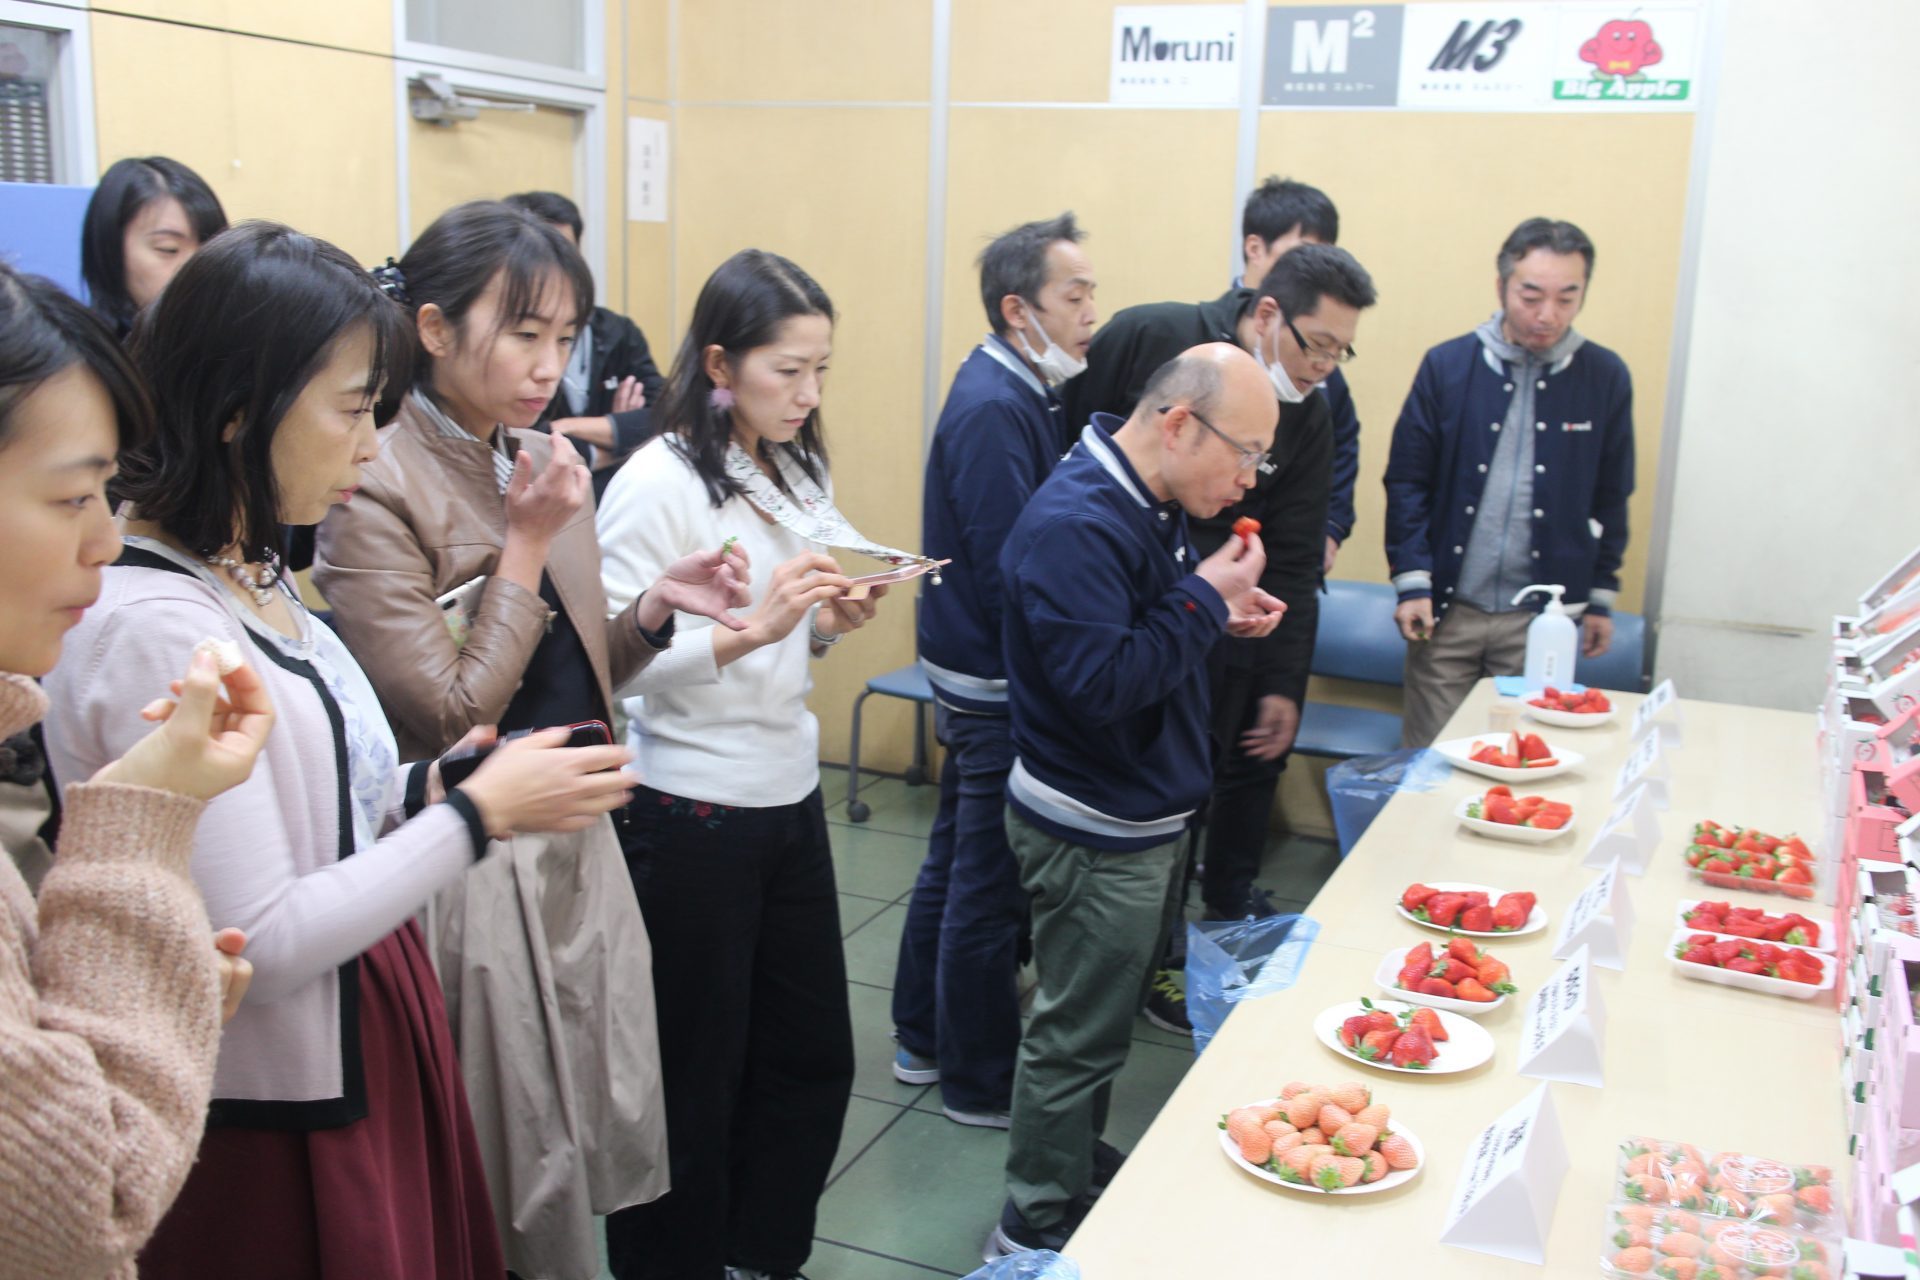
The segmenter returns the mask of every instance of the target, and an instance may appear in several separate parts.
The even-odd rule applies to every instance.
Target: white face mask
[[[1027,357],[1038,369],[1040,376],[1047,386],[1055,387],[1085,371],[1088,365],[1086,360],[1072,355],[1054,342],[1041,326],[1032,309],[1023,303],[1022,308],[1033,327],[1048,345],[1043,353],[1035,353],[1023,332],[1015,330],[1021,348]]]
[[[1296,404],[1302,402],[1308,392],[1298,388],[1291,379],[1278,357],[1278,345],[1277,341],[1278,319],[1276,314],[1276,322],[1270,331],[1274,333],[1276,338],[1275,346],[1276,354],[1275,358],[1269,361],[1263,359],[1271,382],[1279,398],[1283,403]]]

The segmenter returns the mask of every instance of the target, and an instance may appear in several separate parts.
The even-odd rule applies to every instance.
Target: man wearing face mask
[[[1264,894],[1254,887],[1278,780],[1297,729],[1312,661],[1334,448],[1327,400],[1313,389],[1351,356],[1360,315],[1377,298],[1370,276],[1348,252],[1332,246],[1302,243],[1276,260],[1258,289],[1234,289],[1213,302],[1152,304],[1120,311],[1103,327],[1091,346],[1088,371],[1065,392],[1072,421],[1084,422],[1093,411],[1130,412],[1149,373],[1170,354],[1201,340],[1231,341],[1259,360],[1281,405],[1274,458],[1245,499],[1215,516],[1194,521],[1194,538],[1204,555],[1227,542],[1234,520],[1246,515],[1260,522],[1268,557],[1261,586],[1290,606],[1282,624],[1264,640],[1223,640],[1211,659],[1215,783],[1207,811],[1202,899],[1209,919],[1273,914]],[[1183,977],[1170,958],[1154,981],[1146,1008],[1148,1018],[1167,1030],[1187,1031]]]
[[[1563,584],[1568,611],[1580,618],[1583,654],[1597,657],[1609,648],[1634,475],[1631,379],[1622,360],[1571,327],[1584,304],[1595,255],[1592,241],[1571,222],[1532,218],[1517,226],[1497,255],[1498,311],[1475,331],[1432,348],[1425,356],[1395,428],[1387,473],[1386,551],[1400,601],[1394,616],[1406,639],[1404,743],[1428,746],[1480,677],[1521,673],[1526,635],[1538,604],[1514,603],[1515,594],[1530,583]]]
[[[939,587],[922,592],[917,619],[920,661],[935,691],[938,736],[947,749],[939,810],[903,928],[892,1000],[897,1042],[892,1071],[903,1084],[939,1084],[945,1116],[960,1124],[1006,1128],[1020,1028],[1016,954],[1027,905],[1004,825],[1006,781],[1011,764],[999,557],[1007,532],[1066,447],[1056,387],[1081,369],[1096,321],[1093,270],[1080,246],[1083,234],[1070,212],[1013,228],[990,243],[979,258],[982,299],[991,331],[961,365],[940,416],[926,465],[921,549],[929,556],[952,560]]]

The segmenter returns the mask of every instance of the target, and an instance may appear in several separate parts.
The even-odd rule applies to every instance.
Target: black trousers
[[[639,787],[621,823],[622,844],[651,938],[672,1189],[659,1200],[613,1213],[607,1226],[610,1266],[618,1280],[721,1280],[726,1264],[788,1274],[800,1270],[810,1253],[818,1201],[839,1142],[854,1074],[853,1045],[835,880],[820,791],[795,804],[765,808],[730,808]]]
[[[1217,646],[1210,664],[1212,691],[1212,736],[1216,760],[1214,783],[1205,819],[1205,853],[1201,887],[1204,904],[1222,911],[1237,910],[1256,877],[1265,846],[1274,796],[1288,756],[1272,761],[1253,759],[1239,745],[1240,737],[1257,722],[1259,709],[1255,688],[1256,672],[1228,667],[1219,654],[1224,646]]]

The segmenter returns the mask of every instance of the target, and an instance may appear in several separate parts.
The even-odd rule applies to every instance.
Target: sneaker
[[[1270,891],[1250,885],[1224,907],[1208,904],[1201,919],[1208,921],[1230,921],[1246,919],[1266,919],[1281,913],[1272,903]]]
[[[1104,1191],[1118,1173],[1127,1157],[1126,1153],[1103,1141],[1096,1140],[1093,1153],[1090,1187],[1091,1193],[1096,1196]]]
[[[940,1071],[936,1061],[913,1054],[905,1048],[897,1046],[892,1065],[892,1074],[897,1081],[910,1085],[925,1085],[939,1083]]]
[[[727,1266],[726,1271],[726,1280],[806,1280],[805,1276],[800,1272],[778,1273],[751,1268]]]
[[[1156,973],[1143,1010],[1148,1021],[1163,1030],[1176,1034],[1191,1034],[1192,1027],[1187,1015],[1183,970],[1161,969]]]
[[[1040,1250],[1060,1251],[1086,1214],[1088,1206],[1085,1202],[1075,1202],[1061,1222],[1041,1228],[1031,1226],[1010,1199],[1005,1203],[999,1222],[989,1236],[982,1254],[982,1260],[989,1263],[1009,1255]]]
[[[1006,1110],[975,1112],[963,1111],[943,1105],[942,1112],[946,1118],[955,1123],[967,1126],[1005,1130],[1010,1129],[1010,1112]]]

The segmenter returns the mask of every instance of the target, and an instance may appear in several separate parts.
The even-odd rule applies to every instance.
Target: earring
[[[717,386],[710,391],[708,399],[710,406],[716,410],[729,410],[735,405],[735,395],[729,388]]]

